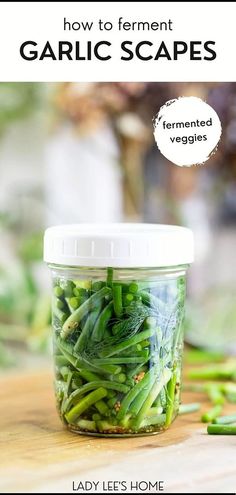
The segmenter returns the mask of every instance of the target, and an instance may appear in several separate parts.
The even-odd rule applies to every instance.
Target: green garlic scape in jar
[[[185,299],[186,269],[193,260],[193,239],[191,230],[182,227],[146,224],[82,224],[53,227],[45,230],[44,257],[51,270],[53,283],[52,310],[55,374],[55,390],[58,410],[63,423],[73,432],[101,436],[128,436],[158,433],[168,428],[178,413],[180,398],[181,372],[183,341],[182,327]]]

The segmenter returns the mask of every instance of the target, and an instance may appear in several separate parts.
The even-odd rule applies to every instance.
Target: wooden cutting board
[[[157,492],[155,482],[163,481],[164,492],[185,493],[236,492],[236,436],[210,436],[206,434],[206,426],[199,422],[200,412],[177,418],[172,426],[167,432],[154,436],[119,439],[103,439],[77,435],[69,432],[62,426],[55,410],[52,382],[52,372],[43,371],[6,376],[0,379],[0,408],[1,412],[0,441],[0,493],[42,493],[46,492],[55,493],[73,492],[73,485],[78,488],[81,481],[98,482],[97,494],[103,490],[109,494],[108,488],[126,486],[127,492],[138,493],[135,487],[139,487],[139,493]],[[184,393],[182,402],[202,401],[202,411],[210,407],[202,395]],[[236,408],[228,405],[224,413],[234,412]],[[97,493],[94,489],[83,493]],[[124,481],[122,486],[118,481]]]

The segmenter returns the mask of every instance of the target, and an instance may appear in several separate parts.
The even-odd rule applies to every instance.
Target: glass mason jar
[[[125,224],[97,225],[82,224],[52,227],[45,232],[44,257],[51,270],[53,284],[52,315],[55,373],[55,389],[57,405],[61,419],[68,429],[78,433],[101,436],[129,436],[159,433],[168,428],[178,413],[180,397],[183,340],[182,325],[184,311],[187,267],[193,260],[193,242],[191,230],[182,227],[144,224]]]

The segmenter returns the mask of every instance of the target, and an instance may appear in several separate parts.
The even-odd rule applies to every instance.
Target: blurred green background
[[[139,221],[186,225],[194,230],[196,245],[196,261],[189,273],[185,333],[187,342],[198,347],[231,354],[236,352],[236,268],[236,83],[0,83],[0,230],[1,234],[0,253],[0,369],[37,366],[49,360],[50,340],[50,285],[49,274],[42,261],[42,241],[44,228],[53,224],[80,222]],[[204,166],[185,168],[175,166],[160,155],[153,138],[152,119],[163,103],[179,96],[199,96],[213,106],[221,119],[223,134],[217,151]]]

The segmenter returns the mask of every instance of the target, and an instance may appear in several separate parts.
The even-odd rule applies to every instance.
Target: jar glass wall
[[[75,432],[100,436],[128,436],[158,433],[168,428],[177,415],[180,398],[182,352],[183,344],[182,324],[184,309],[187,265],[182,265],[163,268],[100,268],[72,267],[49,264],[52,273],[53,285],[52,313],[55,373],[55,386],[57,405],[60,416],[67,428]]]

